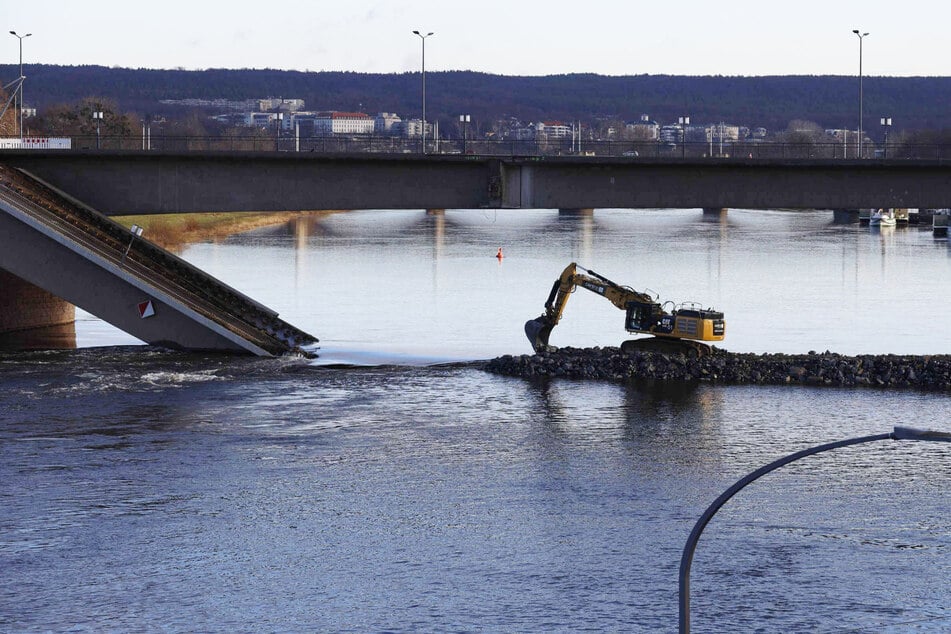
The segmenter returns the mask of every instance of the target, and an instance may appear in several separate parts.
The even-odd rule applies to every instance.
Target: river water
[[[729,351],[951,354],[947,330],[949,245],[918,228],[883,229],[832,224],[831,212],[734,211],[713,220],[694,210],[598,210],[591,216],[542,211],[353,212],[314,217],[184,248],[181,256],[280,312],[283,318],[321,338],[319,359],[254,359],[178,353],[147,348],[82,312],[74,351],[0,352],[0,631],[221,631],[476,632],[676,631],[679,556],[695,520],[722,491],[748,472],[791,452],[821,443],[890,431],[896,424],[950,431],[948,395],[901,391],[689,385],[622,385],[564,380],[533,381],[490,375],[464,361],[531,352],[521,324],[540,313],[552,282],[571,260],[667,301],[697,301],[725,312]],[[945,632],[951,629],[951,445],[881,440],[811,457],[766,476],[733,498],[706,528],[693,561],[691,603],[694,632]],[[616,345],[625,338],[622,313],[594,294],[574,294],[550,342],[555,345]]]

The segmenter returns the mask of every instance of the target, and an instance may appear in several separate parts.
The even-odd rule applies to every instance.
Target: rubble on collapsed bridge
[[[540,352],[533,355],[507,355],[490,360],[484,366],[487,371],[503,375],[522,377],[560,377],[576,379],[624,382],[644,379],[682,382],[699,381],[728,385],[796,385],[919,389],[931,391],[951,391],[951,355],[868,355],[848,356],[830,352],[801,354],[765,353],[733,353],[713,346],[708,354],[697,357],[679,353],[665,353],[653,351],[638,351],[623,353],[615,347],[578,348],[567,347]]]

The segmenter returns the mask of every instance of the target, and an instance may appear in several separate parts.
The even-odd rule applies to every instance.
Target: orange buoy
[[[496,256],[499,260],[503,259],[504,255],[503,256],[503,251],[501,247],[499,247]]]

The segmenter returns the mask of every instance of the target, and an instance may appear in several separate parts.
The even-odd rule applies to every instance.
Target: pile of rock
[[[557,377],[617,381],[621,382],[638,379],[677,381],[704,381],[728,384],[858,386],[910,388],[939,391],[951,391],[951,355],[914,356],[904,355],[874,355],[846,356],[827,351],[823,353],[810,352],[804,355],[735,353],[714,347],[709,354],[699,357],[648,351],[625,353],[613,347],[583,349],[566,347],[531,355],[507,355],[488,361],[484,369],[499,374],[523,377]]]

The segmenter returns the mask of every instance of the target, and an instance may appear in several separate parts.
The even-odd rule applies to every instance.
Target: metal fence
[[[464,155],[499,157],[566,156],[612,157],[634,160],[638,158],[691,159],[804,159],[825,160],[848,159],[890,159],[951,160],[951,144],[890,144],[886,147],[868,144],[861,149],[861,157],[855,144],[728,141],[672,143],[643,142],[555,140],[515,140],[427,139],[424,149],[421,139],[382,136],[324,137],[297,138],[270,136],[177,136],[152,134],[148,139],[138,136],[72,136],[72,150],[99,150],[201,152],[301,152],[327,154],[357,154],[362,153]]]

